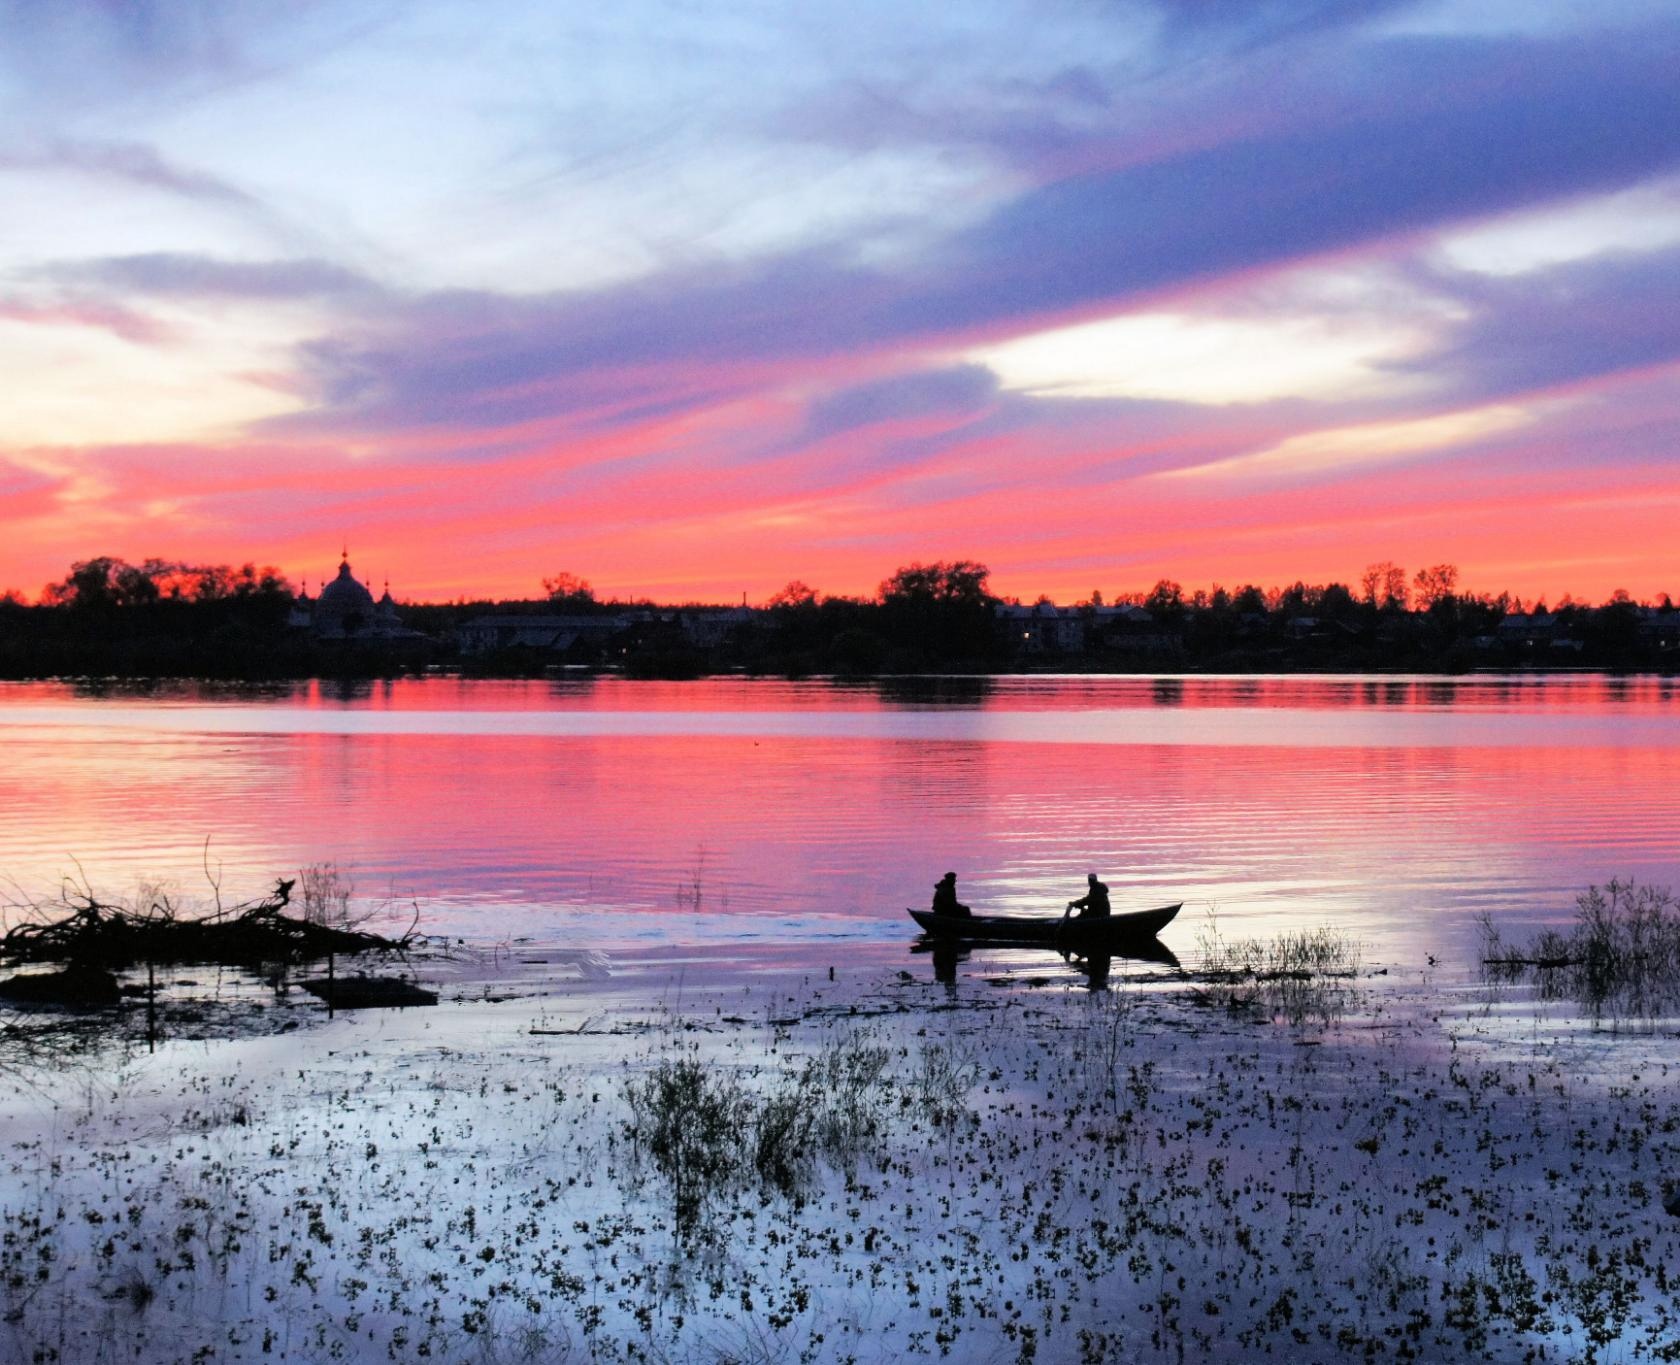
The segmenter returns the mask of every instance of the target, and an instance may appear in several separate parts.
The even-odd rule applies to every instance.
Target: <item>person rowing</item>
[[[1069,902],[1064,920],[1075,910],[1080,910],[1080,918],[1108,918],[1111,912],[1108,886],[1098,879],[1097,873],[1088,873],[1088,890],[1084,897]]]

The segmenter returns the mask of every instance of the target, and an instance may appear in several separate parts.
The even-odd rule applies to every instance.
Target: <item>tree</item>
[[[791,580],[768,599],[766,606],[769,610],[787,612],[811,610],[817,606],[819,593],[801,580]]]
[[[1158,621],[1171,622],[1183,617],[1184,601],[1181,585],[1173,580],[1160,579],[1142,604]]]
[[[1625,590],[1617,589],[1606,603],[1591,616],[1588,634],[1593,645],[1600,651],[1614,658],[1626,656],[1636,649],[1640,638],[1641,614],[1638,606]]]
[[[1382,610],[1402,611],[1407,607],[1408,595],[1405,570],[1390,561],[1382,561],[1368,566],[1361,578],[1363,600],[1372,607]]]
[[[198,565],[150,557],[137,567],[110,555],[76,563],[63,581],[46,586],[42,594],[42,604],[89,610],[106,610],[144,606],[159,602],[204,604],[229,600],[262,599],[266,604],[291,597],[291,587],[279,570],[269,565],[260,568],[249,562],[237,568],[226,565]]]
[[[44,604],[86,611],[100,611],[137,606],[155,601],[158,596],[157,586],[144,570],[113,556],[101,556],[90,560],[74,563],[68,575],[61,582],[47,585],[41,596]]]
[[[236,598],[289,598],[293,595],[290,583],[275,566],[258,567],[248,561],[226,578]],[[199,600],[204,600],[204,585],[200,583]]]
[[[1426,611],[1455,597],[1458,578],[1458,568],[1451,564],[1438,564],[1418,571],[1413,580],[1418,608]]]
[[[1331,620],[1346,621],[1355,614],[1355,601],[1349,588],[1343,584],[1333,582],[1322,587],[1317,594],[1316,609],[1319,616]]]
[[[551,578],[543,578],[542,585],[549,603],[553,606],[572,609],[592,607],[597,603],[592,587],[588,581],[570,572],[561,572]]]
[[[1301,579],[1279,591],[1272,609],[1285,619],[1308,614],[1311,600],[1315,593]]]
[[[983,606],[989,609],[995,600],[987,591],[989,568],[975,561],[959,560],[926,565],[915,563],[902,567],[879,586],[878,597],[883,606],[918,604],[969,607]]]
[[[909,652],[947,661],[974,661],[991,655],[997,647],[994,630],[994,608],[998,600],[987,591],[988,567],[972,560],[905,565],[879,586],[878,595],[882,624],[889,640]]]

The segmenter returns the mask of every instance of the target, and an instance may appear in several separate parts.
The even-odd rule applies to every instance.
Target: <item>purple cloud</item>
[[[924,370],[885,378],[839,390],[813,402],[808,411],[806,435],[816,440],[884,422],[936,415],[967,417],[983,411],[995,402],[998,390],[997,378],[983,365],[961,365],[935,370]]]
[[[1680,34],[1664,31],[1569,42],[1391,40],[1370,50],[1348,78],[1368,85],[1359,107],[1324,125],[1281,130],[1111,172],[1074,177],[1026,194],[953,242],[929,288],[909,294],[892,314],[901,327],[962,329],[987,325],[1001,316],[1074,309],[1351,248],[1570,195],[1620,188],[1680,163]]]
[[[1365,45],[1339,76],[1338,99],[1324,98],[1322,70],[1306,75],[1310,88],[1275,96],[1329,112],[1318,122],[1268,129],[1248,138],[1033,188],[917,260],[863,267],[846,247],[830,246],[726,268],[687,267],[600,291],[510,297],[482,291],[441,293],[365,311],[339,332],[308,345],[300,358],[330,425],[398,427],[448,421],[521,420],[567,409],[580,376],[666,369],[699,387],[707,369],[753,363],[786,367],[835,354],[1008,332],[1229,276],[1349,250],[1566,196],[1620,187],[1680,163],[1680,38],[1672,28],[1567,40],[1392,39]]]
[[[1477,399],[1518,394],[1680,360],[1680,247],[1650,253],[1614,254],[1507,277],[1438,274],[1430,282],[1448,292],[1470,312],[1439,348],[1395,367],[1400,372],[1433,374],[1458,395]]]
[[[246,209],[261,208],[260,203],[245,191],[221,178],[178,165],[145,144],[133,142],[54,139],[41,144],[0,150],[0,170],[62,169],[103,178],[111,178],[188,199]]]
[[[75,285],[102,287],[124,292],[195,297],[238,297],[258,299],[289,299],[375,292],[379,287],[361,274],[321,259],[234,261],[187,253],[160,252],[82,261],[60,262],[33,272],[41,277]]]

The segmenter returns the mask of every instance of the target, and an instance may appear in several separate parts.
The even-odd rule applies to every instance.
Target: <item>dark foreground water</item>
[[[162,879],[189,899],[206,894],[205,850],[231,900],[311,863],[333,860],[354,879],[358,902],[419,903],[427,928],[489,942],[527,935],[594,946],[851,940],[862,951],[909,941],[905,905],[922,904],[942,871],[957,870],[964,899],[984,911],[1058,910],[1094,869],[1111,884],[1117,908],[1188,901],[1168,941],[1189,950],[1211,904],[1227,936],[1330,923],[1351,930],[1379,962],[1461,950],[1480,911],[1512,928],[1567,917],[1581,888],[1617,875],[1680,886],[1680,689],[1672,679],[1575,676],[1481,678],[1077,678],[939,679],[854,686],[751,680],[470,682],[444,678],[348,686],[102,688],[53,684],[0,685],[0,869],[15,900],[51,895],[66,875],[114,896]]]

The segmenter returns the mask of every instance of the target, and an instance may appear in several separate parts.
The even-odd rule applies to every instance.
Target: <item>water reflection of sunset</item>
[[[709,936],[721,916],[777,917],[863,937],[899,936],[903,905],[920,902],[938,873],[958,869],[969,900],[1003,911],[1054,908],[1097,867],[1123,904],[1215,901],[1228,928],[1338,920],[1384,946],[1460,931],[1479,909],[1525,920],[1559,915],[1583,885],[1618,874],[1679,881],[1680,754],[1671,685],[1658,679],[1342,680],[1265,679],[1039,680],[1030,693],[1012,679],[912,701],[901,688],[727,682],[675,685],[405,682],[346,699],[317,684],[251,697],[76,700],[57,684],[5,691],[0,864],[21,889],[37,894],[77,867],[107,892],[162,875],[192,894],[203,886],[204,841],[234,895],[318,859],[353,867],[363,897],[419,898],[437,926],[483,938],[564,930],[600,942],[620,933]],[[1423,743],[1285,743],[1276,725],[1337,727],[1371,708],[1423,728]],[[611,732],[508,733],[505,725],[605,713]],[[1205,713],[1216,735],[1165,743],[1188,711]],[[1013,737],[1033,717],[1068,728],[1055,743]],[[420,730],[382,730],[380,714],[420,718]],[[894,727],[887,735],[835,726],[847,718]],[[781,728],[754,733],[755,705]],[[1487,726],[1505,726],[1497,744],[1476,741]],[[1249,739],[1218,737],[1246,723]]]

